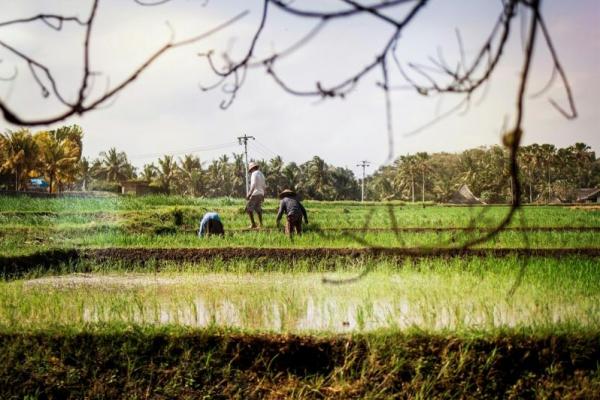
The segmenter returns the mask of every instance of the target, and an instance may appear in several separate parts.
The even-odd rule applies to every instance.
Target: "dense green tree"
[[[333,190],[330,182],[331,178],[330,174],[329,167],[324,160],[317,156],[314,156],[311,160],[301,166],[302,172],[302,184],[306,197],[313,199],[322,200],[334,197]]]
[[[79,162],[81,158],[82,148],[82,138],[83,134],[81,128],[76,125],[69,127],[63,127],[56,130],[40,132],[33,136],[39,149],[39,161],[37,171],[39,176],[44,176],[49,185],[49,190],[51,193],[62,189],[64,185],[72,184],[76,181],[79,170]]]
[[[426,182],[426,177],[431,171],[429,164],[430,156],[425,152],[420,152],[415,155],[416,168],[418,172],[421,177],[421,192],[422,202],[425,202]]]
[[[158,160],[157,176],[156,180],[163,191],[167,194],[171,194],[172,185],[174,182],[178,168],[173,156],[167,155],[163,156],[164,157]]]
[[[378,200],[398,200],[447,202],[462,184],[467,184],[475,195],[488,202],[508,203],[514,193],[507,150],[498,145],[465,150],[460,153],[420,153],[401,156],[392,163],[382,166],[369,177],[366,183],[368,198]],[[19,182],[19,189],[28,176],[43,175],[53,182],[63,179],[65,183],[71,180],[59,177],[54,170],[61,160],[76,161],[76,173],[84,191],[92,180],[100,187],[111,187],[123,180],[135,177],[135,168],[128,162],[126,154],[113,148],[99,154],[100,158],[94,160],[80,159],[81,147],[68,158],[69,146],[61,142],[69,139],[75,149],[81,141],[80,127],[66,127],[58,130],[31,135],[30,131],[9,132],[0,137],[0,178],[8,173]],[[523,197],[524,202],[550,201],[557,197],[564,201],[574,201],[577,188],[594,186],[600,184],[600,162],[590,147],[582,142],[560,149],[547,144],[534,144],[520,148],[518,156]],[[198,156],[184,155],[177,163],[171,155],[158,159],[158,168],[154,163],[146,164],[139,177],[152,182],[167,193],[213,197],[222,196],[245,197],[245,163],[243,154],[222,155],[214,160],[204,170]],[[276,197],[283,188],[295,189],[303,198],[325,200],[360,199],[360,182],[349,169],[330,165],[317,156],[302,164],[286,163],[278,156],[268,160],[256,160],[267,179],[267,197]],[[51,152],[44,156],[42,150]]]
[[[333,200],[355,199],[360,199],[361,190],[358,182],[352,171],[346,168],[337,167],[333,168],[330,168],[331,174],[331,183],[335,193]],[[364,188],[368,189],[367,184]],[[367,194],[368,190],[366,190]]]
[[[233,196],[238,197],[242,197],[246,195],[245,178],[245,169],[244,154],[232,154],[233,160],[231,176],[233,180]]]
[[[419,171],[419,161],[416,155],[407,155],[405,156],[401,156],[398,171],[397,183],[403,186],[408,186],[410,189],[410,193],[412,202],[415,202],[415,182],[417,178]]]
[[[179,172],[177,182],[178,192],[185,195],[195,196],[199,196],[201,193],[203,176],[200,159],[196,156],[188,154],[179,160]]]
[[[39,148],[37,143],[28,129],[22,129],[17,131],[8,131],[7,133],[0,135],[0,153],[2,153],[2,163],[0,166],[0,171],[12,174],[14,186],[14,190],[20,190],[24,188],[26,180],[39,164],[40,160],[39,153]]]
[[[267,195],[271,197],[277,197],[280,192],[287,187],[286,179],[284,173],[284,168],[285,166],[283,160],[280,156],[277,156],[268,161],[267,168],[266,180],[267,188]]]
[[[284,185],[287,188],[298,191],[303,191],[303,188],[301,186],[301,178],[302,172],[299,166],[295,163],[291,162],[284,167],[282,173]]]
[[[460,165],[460,156],[456,154],[444,153],[436,153],[431,155],[428,163],[431,171],[430,175],[432,182],[432,194],[435,201],[445,202],[449,201],[456,190],[461,183],[460,178],[461,174]]]
[[[365,183],[371,196],[375,200],[390,200],[397,199],[397,192],[395,187],[393,184],[394,167],[387,165],[379,168],[371,177],[372,178]]]
[[[81,189],[86,192],[89,184],[93,178],[93,172],[92,165],[86,157],[82,157],[78,164],[78,179],[81,184]]]
[[[132,165],[128,162],[127,155],[123,152],[118,152],[114,147],[105,152],[100,152],[100,164],[98,169],[96,172],[96,177],[109,182],[119,182],[125,180],[134,178],[134,170]]]
[[[142,169],[139,176],[142,180],[150,182],[154,181],[158,175],[157,168],[154,164],[155,163],[151,163],[149,164],[145,164]]]

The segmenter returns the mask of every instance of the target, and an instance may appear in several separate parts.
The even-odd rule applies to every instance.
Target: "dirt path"
[[[243,258],[270,258],[282,261],[290,261],[303,258],[325,258],[346,257],[350,258],[367,257],[410,258],[437,257],[503,257],[510,256],[531,257],[550,257],[555,258],[573,255],[589,257],[600,257],[600,248],[523,249],[512,248],[496,249],[408,248],[261,248],[238,247],[234,248],[119,248],[48,250],[28,255],[0,257],[0,277],[18,276],[34,270],[49,270],[62,264],[75,264],[81,260],[91,260],[97,262],[118,261],[122,263],[144,263],[149,261],[195,262],[211,259],[229,260]]]
[[[84,258],[99,260],[106,260],[117,259],[127,261],[144,261],[149,259],[177,261],[195,261],[213,258],[219,258],[225,260],[248,257],[253,258],[261,257],[276,258],[280,260],[289,260],[297,258],[322,258],[343,256],[348,257],[370,256],[409,257],[437,257],[444,256],[449,257],[482,256],[502,257],[511,255],[528,256],[540,256],[557,257],[574,254],[592,256],[600,256],[600,248],[530,249],[480,249],[410,248],[270,248],[236,247],[234,248],[111,248],[82,250],[79,255]]]

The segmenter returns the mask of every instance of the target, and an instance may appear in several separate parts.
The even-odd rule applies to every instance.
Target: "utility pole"
[[[255,140],[255,137],[244,134],[244,135],[237,138],[240,145],[244,145],[245,163],[245,173],[246,191],[246,195],[248,195],[249,187],[248,165],[248,158],[247,143],[249,139]]]
[[[365,168],[369,166],[370,164],[368,161],[364,160],[355,166],[362,167],[363,174],[362,175],[361,196],[361,202],[364,202],[364,198],[365,178]]]

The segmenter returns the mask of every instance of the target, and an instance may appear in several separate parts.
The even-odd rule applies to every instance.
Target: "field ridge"
[[[491,337],[460,337],[449,335],[382,333],[371,335],[340,335],[328,337],[196,331],[168,332],[150,332],[133,328],[122,332],[80,332],[0,333],[0,394],[2,398],[22,398],[33,393],[44,398],[144,398],[151,394],[155,398],[268,398],[397,398],[432,397],[523,398],[545,397],[560,398],[597,398],[600,387],[597,361],[600,357],[600,337],[596,332],[573,335],[550,334],[531,336],[507,332]]]

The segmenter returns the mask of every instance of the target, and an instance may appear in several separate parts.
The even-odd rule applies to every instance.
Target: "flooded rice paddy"
[[[570,324],[600,327],[600,294],[585,287],[564,287],[551,279],[543,280],[494,273],[482,274],[453,271],[371,272],[355,282],[340,284],[324,283],[323,278],[342,280],[356,277],[355,273],[344,272],[328,273],[292,273],[282,272],[248,273],[142,273],[72,274],[5,283],[6,293],[0,296],[0,324],[16,323],[32,325],[118,323],[146,325],[162,325],[171,324],[198,327],[224,327],[277,332],[341,332],[370,331],[382,328],[436,330],[485,329],[546,326]]]

